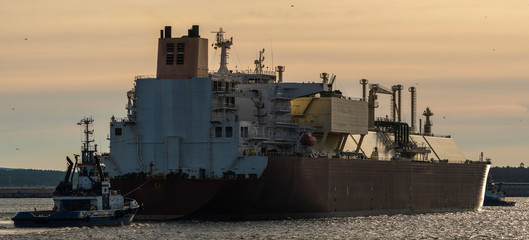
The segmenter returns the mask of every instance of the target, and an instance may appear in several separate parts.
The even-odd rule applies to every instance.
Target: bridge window
[[[248,136],[248,127],[241,127],[240,136],[240,137],[247,138]]]
[[[230,138],[233,137],[233,128],[231,127],[226,127],[226,137]]]
[[[215,137],[217,138],[222,137],[222,127],[215,127]]]

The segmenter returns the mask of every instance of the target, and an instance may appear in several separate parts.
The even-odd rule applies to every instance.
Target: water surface
[[[51,199],[8,199],[0,199],[0,239],[135,239],[527,239],[529,235],[529,198],[508,198],[517,202],[516,207],[484,207],[481,211],[469,212],[423,214],[411,215],[386,215],[367,217],[347,217],[262,221],[218,222],[200,221],[146,222],[134,222],[130,226],[108,227],[58,228],[54,229],[40,228],[15,228],[10,218],[14,216],[17,211],[40,210],[49,210],[53,204]]]

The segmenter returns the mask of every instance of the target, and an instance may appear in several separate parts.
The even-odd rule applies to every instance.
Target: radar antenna
[[[283,82],[283,73],[285,70],[285,66],[276,66],[276,72],[278,72],[278,82],[281,83]]]
[[[430,117],[434,115],[432,111],[427,107],[423,114],[426,118],[426,121],[424,125],[424,135],[425,135],[429,136],[433,134],[432,133],[431,128],[433,124],[430,119]]]

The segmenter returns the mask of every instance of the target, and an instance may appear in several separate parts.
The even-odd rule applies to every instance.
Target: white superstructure
[[[185,177],[214,179],[227,177],[250,178],[260,177],[267,164],[267,157],[272,155],[326,157],[339,156],[344,152],[354,152],[353,157],[371,157],[373,150],[380,154],[379,158],[390,159],[399,155],[391,144],[385,144],[369,124],[373,121],[366,99],[353,99],[342,96],[341,92],[333,90],[334,76],[330,80],[327,73],[322,74],[322,81],[314,83],[288,83],[282,81],[283,65],[275,68],[280,77],[276,80],[275,72],[264,70],[264,49],[259,52],[259,59],[255,59],[255,70],[251,72],[232,71],[227,68],[227,51],[233,43],[233,38],[225,39],[223,30],[216,32],[216,42],[212,45],[221,52],[221,65],[217,72],[208,73],[208,40],[200,37],[197,26],[193,26],[185,37],[172,38],[170,26],[161,31],[159,41],[157,75],[152,77],[136,76],[135,85],[128,93],[127,117],[121,119],[112,117],[110,128],[110,152],[103,160],[112,176],[143,172],[155,175],[177,174]],[[413,136],[412,143],[421,147],[421,154],[427,154],[432,146],[426,146],[425,142]],[[313,135],[317,138],[317,143],[301,141],[303,137]],[[433,143],[451,148],[455,146],[441,140]],[[394,140],[392,133],[387,133],[385,138]]]
[[[234,73],[226,69],[226,50],[231,45],[233,40],[224,40],[222,28],[218,33],[216,47],[220,47],[223,60],[218,72],[206,75],[208,42],[198,35],[198,25],[189,30],[188,36],[172,39],[170,28],[166,28],[159,41],[158,70],[156,77],[137,77],[134,88],[128,92],[127,117],[122,119],[113,118],[111,123],[110,146],[110,153],[104,160],[114,176],[137,172],[145,172],[168,174],[172,172],[185,175],[192,178],[220,178],[228,174],[249,177],[259,177],[266,166],[268,153],[311,153],[310,148],[302,146],[299,141],[302,135],[310,133],[311,127],[293,124],[290,117],[290,100],[298,97],[312,94],[322,91],[322,83],[276,83],[275,76],[262,71],[251,73]],[[262,65],[263,59],[256,60]]]

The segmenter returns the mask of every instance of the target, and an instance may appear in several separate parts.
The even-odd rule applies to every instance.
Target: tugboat
[[[91,146],[93,130],[89,130],[93,122],[93,118],[85,118],[77,125],[84,125],[84,132],[85,138],[83,141],[81,162],[78,163],[79,154],[74,156],[76,160],[75,164],[67,157],[68,166],[66,174],[63,181],[58,184],[53,195],[54,206],[52,211],[19,212],[12,218],[15,227],[61,227],[84,226],[99,226],[126,225],[130,224],[139,208],[138,203],[133,199],[127,198],[121,195],[115,190],[111,190],[107,174],[104,173],[104,166],[100,161],[97,155],[97,145]],[[73,188],[74,173],[76,168],[78,172],[77,186]]]
[[[489,177],[489,181],[487,183],[484,199],[483,205],[486,206],[515,206],[516,202],[512,201],[506,201],[505,198],[505,194],[503,190],[501,189],[502,185],[501,183],[497,184],[495,184],[493,180]]]

